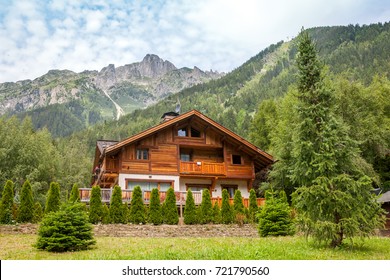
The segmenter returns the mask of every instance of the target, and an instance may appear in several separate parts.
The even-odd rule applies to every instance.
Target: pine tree
[[[88,217],[81,204],[79,203],[65,205],[62,209],[55,211],[51,211],[50,213],[46,214],[38,230],[38,239],[36,244],[34,245],[36,248],[52,252],[60,252],[73,251],[86,250],[96,243],[93,237],[92,226],[88,221]]]
[[[23,185],[21,190],[20,197],[20,205],[18,211],[17,221],[21,223],[30,222],[32,222],[33,218],[34,210],[34,202],[31,184],[28,180],[26,180]]]
[[[71,202],[80,202],[80,196],[78,184],[74,184],[72,188],[69,200]]]
[[[229,202],[229,195],[227,190],[225,189],[223,189],[222,193],[222,197],[221,216],[221,222],[224,224],[229,224],[233,222],[233,211],[231,206]]]
[[[34,205],[33,219],[32,222],[34,223],[38,223],[42,220],[43,214],[43,210],[41,204],[38,202],[37,201]]]
[[[203,224],[210,223],[212,220],[213,215],[212,210],[212,206],[210,192],[208,189],[204,189],[202,192],[202,201],[200,205],[200,223]]]
[[[176,202],[176,197],[173,189],[172,187],[168,189],[166,199],[163,205],[163,212],[164,216],[163,217],[164,223],[171,225],[175,225],[178,224],[179,219]]]
[[[261,210],[258,215],[259,223],[258,228],[260,236],[264,237],[269,235],[274,236],[279,236],[294,235],[295,230],[290,208],[284,191],[280,191],[279,196],[270,191],[266,191],[266,202],[265,206],[261,208]]]
[[[126,219],[125,206],[122,202],[122,191],[120,187],[118,186],[114,186],[111,199],[110,206],[109,211],[110,209],[110,222],[113,223],[126,223]]]
[[[89,221],[90,223],[95,224],[99,223],[102,219],[103,211],[103,207],[101,197],[101,190],[100,186],[93,186],[91,192],[90,202],[89,211]]]
[[[12,181],[8,180],[5,185],[2,194],[2,198],[0,204],[0,223],[3,224],[11,224],[13,219],[13,214],[14,194],[14,185]]]
[[[60,187],[58,183],[54,182],[53,181],[50,185],[50,187],[47,196],[45,208],[45,214],[52,212],[58,211],[60,208]]]
[[[144,224],[146,220],[145,213],[145,208],[143,199],[142,195],[142,191],[140,186],[136,186],[133,191],[131,202],[129,217],[129,221],[130,223],[139,224]]]
[[[299,37],[297,61],[299,76],[296,95],[298,100],[296,111],[289,114],[296,114],[298,120],[296,125],[292,127],[293,134],[291,152],[291,163],[280,163],[289,175],[291,181],[298,187],[293,195],[293,201],[298,213],[298,221],[301,229],[307,235],[311,235],[319,241],[329,242],[332,247],[340,246],[345,237],[366,236],[370,234],[384,222],[381,208],[372,192],[371,180],[358,168],[357,162],[365,161],[359,156],[357,144],[349,138],[347,128],[335,113],[334,98],[332,87],[326,78],[323,64],[318,59],[315,47],[307,32],[303,31]]]
[[[184,214],[184,223],[187,224],[196,224],[197,222],[197,217],[194,199],[193,196],[191,189],[190,188],[187,192],[186,205],[185,203]]]
[[[150,222],[155,225],[159,225],[162,224],[163,221],[162,212],[160,201],[160,197],[159,192],[157,188],[153,189],[152,189],[150,201],[149,221]]]
[[[249,201],[249,218],[250,222],[254,223],[256,220],[256,216],[258,209],[256,193],[255,193],[254,189],[252,189],[250,190]]]

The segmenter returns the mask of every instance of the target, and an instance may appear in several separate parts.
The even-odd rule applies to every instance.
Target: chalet
[[[226,189],[232,198],[236,189],[241,191],[245,204],[248,203],[249,192],[252,187],[256,173],[266,169],[274,162],[272,156],[249,142],[196,110],[193,110],[180,115],[173,112],[163,114],[161,123],[142,132],[121,141],[97,141],[94,163],[94,173],[92,185],[99,185],[102,189],[102,200],[108,203],[113,185],[119,185],[122,190],[123,200],[130,200],[132,191],[135,186],[140,186],[143,191],[145,204],[147,204],[152,188],[158,188],[162,199],[168,188],[172,187],[175,191],[177,199],[180,203],[185,202],[186,193],[189,188],[193,192],[196,204],[201,202],[201,190],[209,189],[213,201],[220,200],[222,195],[222,190]],[[81,201],[89,201],[90,189],[81,189]]]

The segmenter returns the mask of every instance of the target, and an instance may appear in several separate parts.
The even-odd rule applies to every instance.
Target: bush
[[[0,223],[3,224],[11,224],[13,221],[13,216],[14,192],[14,185],[12,181],[8,180],[5,185],[2,194],[2,198],[0,204]]]
[[[118,186],[114,186],[111,199],[109,213],[110,219],[110,223],[126,223],[126,207],[122,202],[122,191],[120,187]]]
[[[20,197],[20,205],[18,210],[17,221],[21,223],[29,222],[33,222],[34,202],[31,184],[28,180],[26,180],[23,185],[21,190]]]
[[[233,215],[235,222],[241,225],[246,221],[245,212],[245,210],[242,199],[241,191],[237,189],[235,192],[234,196],[233,205]]]
[[[210,223],[212,220],[213,214],[212,210],[212,206],[210,192],[208,189],[204,189],[202,193],[202,201],[200,207],[200,215],[199,220],[200,218],[200,223],[203,224]]]
[[[193,195],[191,190],[189,189],[187,193],[186,202],[184,210],[184,223],[187,224],[196,224],[197,222],[197,216],[194,199]]]
[[[88,221],[88,217],[81,204],[77,203],[75,204],[69,204],[58,211],[52,211],[44,217],[38,231],[38,239],[35,245],[36,248],[52,252],[60,252],[73,251],[86,250],[96,243],[92,234],[92,225]]]
[[[77,184],[74,184],[72,188],[69,200],[69,202],[73,203],[76,202],[80,202],[80,196],[79,189]]]
[[[37,201],[34,205],[33,219],[32,222],[34,223],[38,223],[42,220],[43,214],[43,212],[41,204],[38,202]]]
[[[270,235],[275,236],[279,236],[294,235],[295,230],[290,208],[284,191],[280,191],[279,195],[270,191],[266,191],[266,203],[261,209],[258,215],[259,222],[258,229],[260,236],[264,237]]]
[[[107,204],[104,204],[102,208],[102,220],[101,220],[103,224],[109,224],[110,222],[109,209]]]
[[[250,190],[249,201],[249,220],[251,223],[255,223],[257,219],[256,217],[258,209],[256,193],[255,193],[254,189],[252,189]]]
[[[149,222],[150,222],[155,225],[159,225],[162,224],[163,220],[162,214],[162,210],[160,202],[160,197],[158,189],[156,189],[156,188],[152,190],[151,195],[150,201],[149,218]]]
[[[142,191],[140,186],[136,186],[134,189],[132,196],[130,209],[129,218],[129,222],[136,224],[144,224],[146,220],[145,215],[145,208],[143,199],[142,195]]]
[[[221,216],[221,222],[224,224],[229,224],[233,222],[233,212],[229,202],[229,195],[226,189],[225,188],[222,192],[222,197]]]
[[[179,218],[177,210],[176,201],[176,197],[173,189],[172,187],[168,189],[166,199],[163,205],[163,217],[164,223],[172,225],[174,225],[178,224]]]
[[[45,209],[45,214],[52,212],[58,211],[60,208],[60,187],[58,183],[54,182],[53,181],[50,185],[49,191],[48,191]]]
[[[101,197],[101,190],[100,186],[93,186],[92,188],[90,200],[89,215],[89,220],[92,224],[96,224],[100,222],[102,219],[103,211],[103,207]]]
[[[214,206],[213,207],[213,223],[218,224],[221,222],[220,207],[219,209],[218,202],[215,202]]]

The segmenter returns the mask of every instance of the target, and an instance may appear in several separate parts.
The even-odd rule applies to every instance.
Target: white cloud
[[[55,0],[48,2],[33,0],[13,0],[10,6],[0,8],[0,82],[35,78],[51,69],[67,69],[79,72],[85,70],[98,70],[112,62],[118,66],[141,60],[148,53],[154,53],[180,67],[186,66],[191,67],[196,66],[206,70],[212,69],[222,71],[232,70],[269,45],[297,34],[303,25],[307,28],[315,26],[332,25],[361,24],[388,20],[390,13],[390,4],[382,0],[326,0],[318,1],[304,0],[288,1],[244,0],[240,1],[226,0],[200,0],[196,1],[184,0],[176,1],[172,0],[147,2],[124,0],[80,0]]]

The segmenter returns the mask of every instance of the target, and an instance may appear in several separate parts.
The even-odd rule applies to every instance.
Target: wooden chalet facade
[[[273,163],[273,157],[226,128],[197,111],[193,110],[181,115],[172,112],[164,114],[160,124],[119,142],[113,141],[97,141],[94,163],[94,174],[92,185],[99,185],[102,189],[102,195],[103,201],[109,202],[110,193],[113,186],[118,184],[121,188],[124,200],[130,200],[132,189],[139,184],[144,193],[144,199],[147,203],[150,192],[153,188],[158,188],[163,195],[171,186],[177,194],[177,198],[185,201],[185,194],[189,188],[193,191],[196,203],[200,203],[201,191],[205,188],[209,189],[213,200],[221,199],[223,189],[227,189],[232,198],[236,188],[241,191],[243,197],[247,200],[255,178],[255,173],[267,168]],[[88,201],[91,189],[81,189],[81,201]]]

